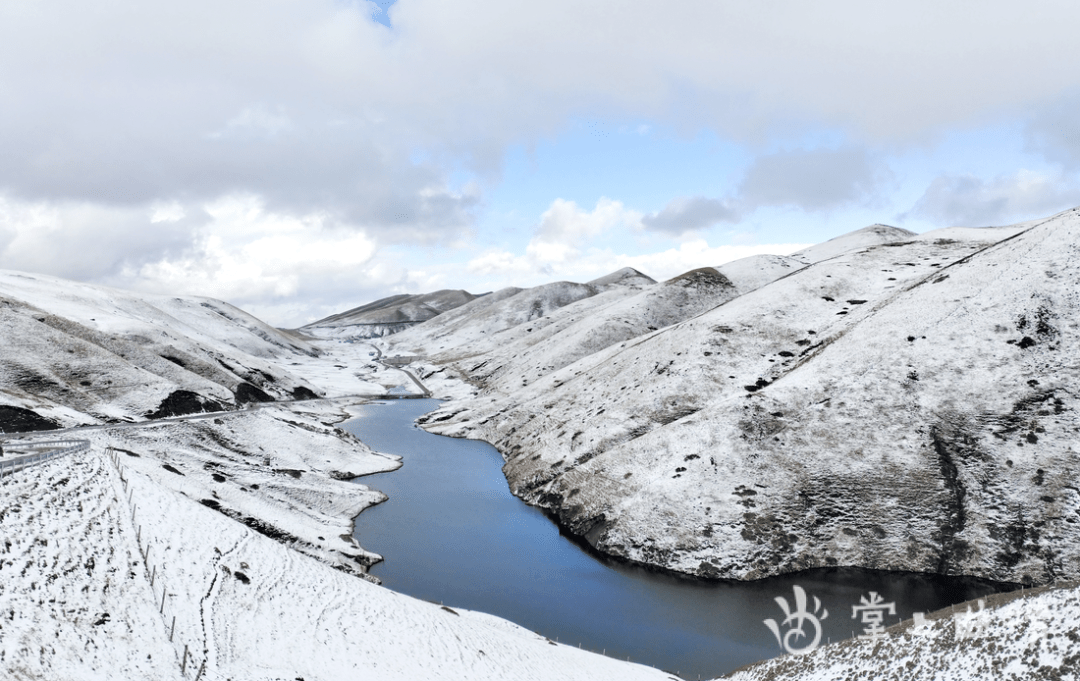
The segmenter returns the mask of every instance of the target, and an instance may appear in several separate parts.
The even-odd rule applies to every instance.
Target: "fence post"
[[[170,635],[169,640],[171,643],[173,639],[173,635],[175,631],[176,616],[174,615],[172,618],[172,623],[170,629]]]
[[[163,587],[163,594],[162,601],[160,609],[160,613],[163,614],[164,606],[167,593],[167,592]]]
[[[182,662],[182,676],[186,671],[186,663],[188,655],[188,646],[189,645],[185,644],[184,652]]]

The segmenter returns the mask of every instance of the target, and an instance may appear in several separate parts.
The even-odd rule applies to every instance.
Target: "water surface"
[[[364,405],[358,417],[341,425],[374,449],[403,456],[402,469],[360,478],[356,481],[385,492],[391,499],[360,514],[353,534],[364,548],[382,554],[386,560],[370,569],[388,588],[438,603],[495,614],[555,640],[678,673],[688,679],[711,678],[783,652],[763,620],[785,618],[774,598],[782,595],[792,604],[794,584],[820,599],[828,611],[822,643],[862,633],[861,619],[852,619],[852,607],[873,590],[895,605],[897,614],[886,619],[889,624],[998,590],[994,584],[972,580],[850,569],[823,569],[752,582],[708,582],[670,575],[598,557],[568,539],[544,513],[513,497],[503,476],[501,455],[488,443],[437,436],[415,427],[414,419],[437,408],[438,401],[423,399]]]

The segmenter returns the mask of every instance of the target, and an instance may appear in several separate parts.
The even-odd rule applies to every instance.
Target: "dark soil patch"
[[[238,571],[233,573],[233,576],[239,581],[244,584],[250,584],[250,579],[243,573]]]
[[[297,400],[318,399],[319,396],[314,392],[308,388],[303,386],[298,386],[292,390],[292,397]]]
[[[296,479],[300,478],[302,474],[302,470],[292,469],[274,469],[273,472],[277,474],[286,474]]]
[[[0,405],[0,429],[7,433],[41,431],[59,429],[58,424],[28,409],[6,405]]]
[[[147,419],[156,419],[180,416],[205,412],[222,411],[223,407],[217,402],[190,391],[184,390],[176,390],[162,401],[157,410],[146,414]]]
[[[237,405],[238,404],[258,403],[275,402],[274,398],[250,383],[242,382],[236,386],[234,392]]]
[[[170,464],[163,464],[163,468],[168,471],[179,475],[183,476],[184,474]]]
[[[221,510],[224,514],[244,524],[250,528],[263,535],[281,542],[300,542],[299,538],[285,531],[275,527],[261,520],[248,516],[240,516],[238,513]]]

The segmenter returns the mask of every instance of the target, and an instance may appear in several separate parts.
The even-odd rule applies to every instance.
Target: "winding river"
[[[355,480],[386,493],[390,500],[360,514],[353,533],[362,546],[385,557],[372,571],[388,588],[430,601],[495,614],[555,640],[678,673],[685,679],[711,678],[783,652],[763,620],[785,618],[775,598],[781,596],[793,603],[794,585],[819,598],[830,615],[822,621],[822,644],[861,633],[864,625],[851,609],[873,590],[895,606],[896,614],[886,616],[886,624],[1003,589],[999,585],[973,580],[841,568],[815,570],[754,582],[707,582],[660,573],[596,556],[565,536],[545,514],[513,497],[501,472],[503,461],[496,449],[484,442],[449,438],[427,433],[414,425],[415,418],[438,407],[437,400],[418,399],[361,406],[358,417],[341,425],[374,449],[403,456],[402,469]]]

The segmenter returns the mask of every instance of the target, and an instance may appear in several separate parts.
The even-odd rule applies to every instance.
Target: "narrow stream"
[[[371,569],[388,588],[434,602],[495,614],[555,640],[678,673],[685,679],[712,678],[783,652],[763,620],[785,618],[774,598],[783,596],[792,604],[794,585],[819,598],[830,615],[822,621],[822,644],[861,633],[865,625],[851,611],[872,590],[896,607],[896,615],[886,616],[886,624],[1003,589],[1001,585],[976,580],[839,568],[815,570],[754,582],[707,582],[665,574],[594,556],[563,535],[545,514],[513,497],[501,472],[503,461],[496,449],[484,442],[443,437],[418,429],[414,419],[438,407],[437,400],[401,400],[363,406],[358,417],[341,425],[374,449],[404,457],[401,470],[355,479],[390,496],[389,501],[363,512],[356,521],[354,535],[363,547],[383,555],[385,560]]]

